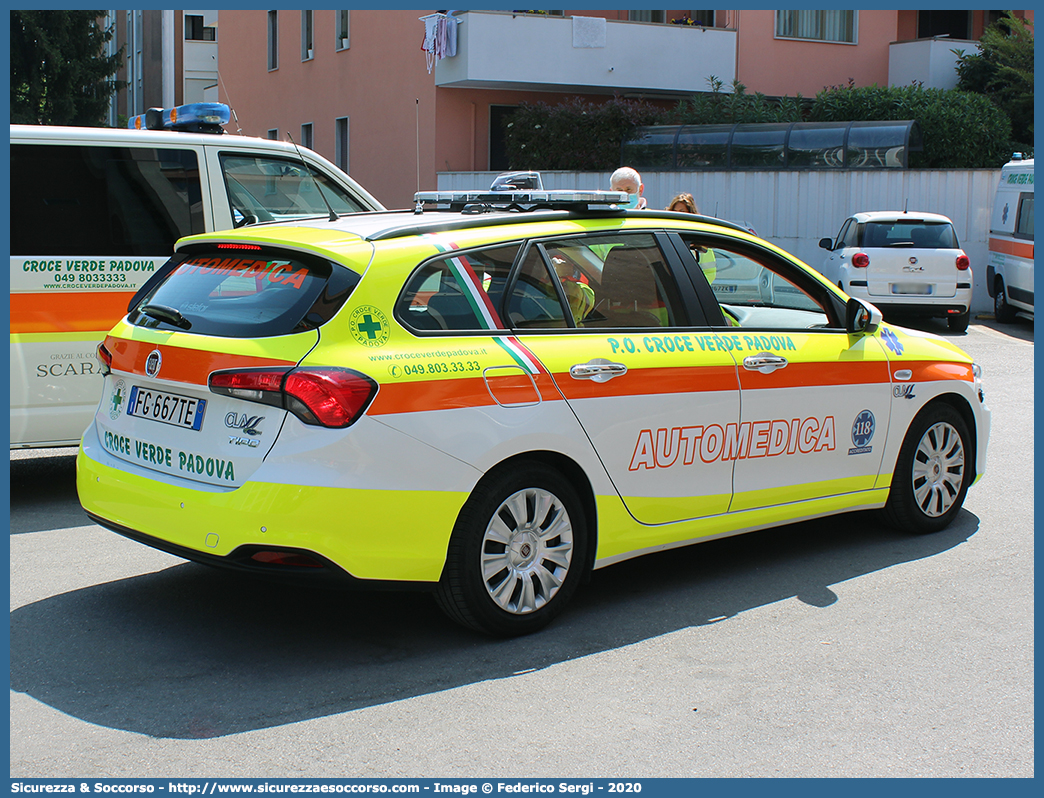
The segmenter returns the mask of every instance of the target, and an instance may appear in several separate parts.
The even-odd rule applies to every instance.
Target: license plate
[[[928,295],[932,294],[932,285],[924,283],[894,283],[891,288],[893,294],[912,295]]]
[[[151,420],[186,429],[200,431],[207,402],[205,399],[198,399],[132,386],[129,397],[127,414],[133,417]]]

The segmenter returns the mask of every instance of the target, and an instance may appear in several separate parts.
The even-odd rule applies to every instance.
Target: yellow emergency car
[[[939,531],[959,513],[967,490],[984,472],[990,421],[977,366],[958,347],[937,336],[885,324],[874,306],[848,296],[789,254],[727,222],[680,213],[624,210],[619,192],[420,192],[415,212],[359,212],[182,238],[172,259],[136,294],[129,313],[98,347],[106,381],[100,406],[82,441],[76,468],[80,500],[92,519],[118,533],[194,561],[318,583],[328,578],[362,586],[427,587],[453,619],[489,634],[512,635],[535,631],[559,614],[587,572],[639,555],[813,517],[881,507],[888,522],[913,533]],[[712,287],[700,264],[717,263]]]

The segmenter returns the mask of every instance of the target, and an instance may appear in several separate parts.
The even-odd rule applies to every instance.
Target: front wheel
[[[923,409],[915,418],[906,435],[897,461],[885,510],[885,516],[892,525],[902,530],[918,534],[938,531],[949,525],[961,508],[971,479],[971,440],[967,425],[962,416],[949,404],[934,404]]]
[[[587,538],[586,521],[582,502],[561,472],[535,463],[501,472],[479,485],[462,509],[451,537],[445,569],[435,594],[439,606],[455,621],[487,634],[509,637],[534,632],[552,621],[562,610],[579,583],[585,565]]]

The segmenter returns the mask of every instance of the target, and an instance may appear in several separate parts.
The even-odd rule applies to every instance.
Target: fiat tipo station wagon
[[[983,475],[990,421],[978,368],[964,352],[941,337],[886,324],[875,307],[852,297],[780,249],[725,221],[667,212],[623,210],[619,192],[421,192],[414,211],[360,213],[258,225],[181,239],[171,260],[133,297],[128,313],[98,348],[106,380],[102,400],[77,457],[77,484],[82,504],[94,521],[125,536],[188,559],[247,572],[363,586],[426,587],[454,620],[494,636],[531,633],[558,615],[589,572],[646,553],[846,511],[878,509],[889,523],[916,534],[942,529],[958,514],[968,488]]]

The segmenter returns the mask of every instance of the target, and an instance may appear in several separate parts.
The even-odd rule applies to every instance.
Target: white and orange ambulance
[[[11,125],[10,382],[10,446],[17,447],[76,445],[101,396],[102,379],[95,362],[95,349],[108,329],[126,314],[129,299],[170,255],[176,240],[186,235],[324,212],[328,202],[338,213],[382,208],[379,201],[317,153],[273,140],[221,134],[229,115],[227,106],[203,102],[152,115],[154,129],[144,129],[143,118],[131,120],[132,130]]]
[[[991,217],[989,236],[989,258],[987,266],[987,289],[994,302],[996,320],[1003,323],[1012,323],[1020,313],[1032,320],[1034,308],[1034,159],[1022,159],[1021,153],[1015,153],[1013,159],[1003,167]]]

